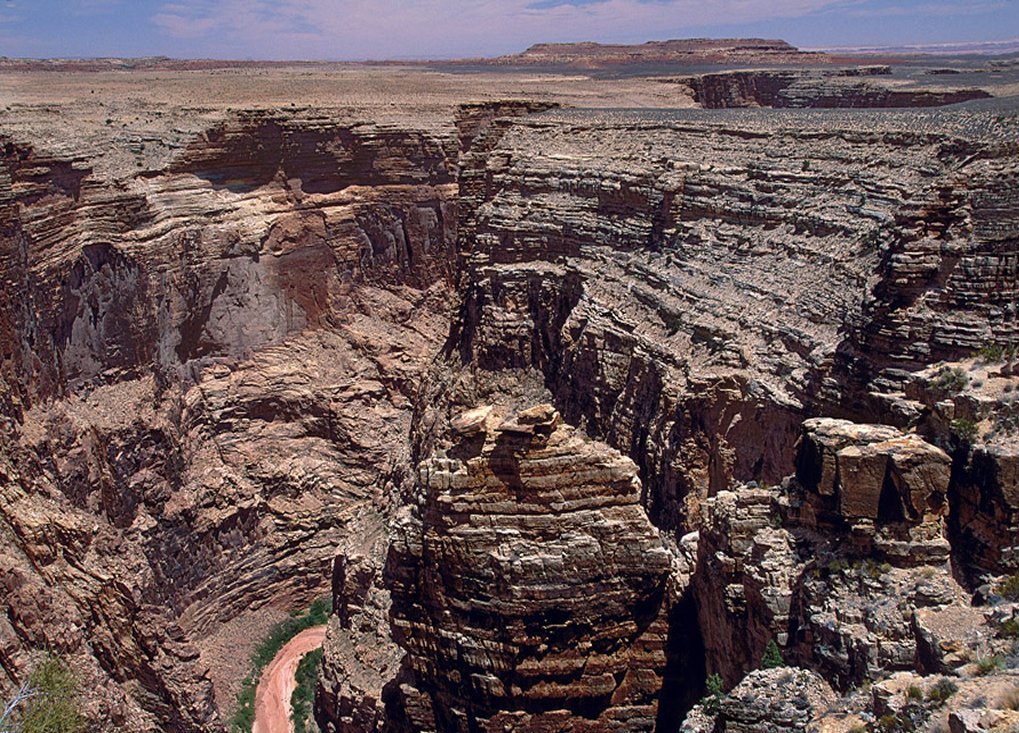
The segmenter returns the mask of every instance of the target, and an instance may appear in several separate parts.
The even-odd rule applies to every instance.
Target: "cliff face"
[[[317,700],[317,716],[330,730],[643,730],[675,728],[714,671],[732,685],[759,662],[769,641],[818,674],[756,676],[778,702],[787,683],[811,699],[808,712],[776,708],[794,730],[839,691],[877,675],[959,670],[965,661],[948,648],[996,649],[993,630],[948,571],[955,562],[971,586],[1017,566],[1014,434],[996,416],[1009,402],[1013,367],[963,391],[927,367],[1018,341],[1015,118],[974,112],[709,112],[553,111],[550,100],[467,105],[438,125],[362,124],[328,112],[222,114],[160,166],[114,176],[97,173],[87,156],[6,140],[0,175],[0,380],[0,583],[0,664],[11,682],[25,675],[31,650],[49,646],[67,654],[96,694],[89,710],[110,729],[216,730],[229,700],[213,699],[206,639],[247,611],[282,599],[292,608],[331,588],[336,603]],[[769,719],[731,696],[718,705],[736,731]],[[978,638],[960,640],[958,627],[980,615]]]
[[[414,504],[399,512],[387,566],[387,581],[393,596],[391,616],[394,638],[406,651],[406,678],[388,712],[407,731],[529,730],[639,731],[653,728],[665,664],[671,558],[640,504],[640,485],[633,462],[565,425],[551,405],[540,405],[513,415],[486,406],[466,413],[452,423],[457,436],[420,465]]]
[[[1013,343],[1014,228],[1007,210],[991,215],[988,201],[1010,196],[1015,150],[967,129],[965,116],[950,124],[912,114],[908,133],[900,115],[874,115],[838,126],[817,115],[817,128],[786,129],[777,118],[688,123],[677,115],[604,117],[555,111],[538,117],[496,121],[473,134],[461,158],[459,284],[463,300],[446,349],[451,376],[433,378],[415,423],[416,458],[428,474],[444,422],[493,393],[520,398],[537,379],[566,419],[633,458],[643,481],[643,506],[668,539],[675,562],[694,573],[672,572],[677,594],[669,632],[696,624],[682,642],[731,687],[760,663],[768,642],[776,642],[788,658],[821,674],[802,683],[819,702],[780,719],[798,731],[823,712],[840,690],[891,674],[953,669],[932,638],[980,650],[995,634],[989,626],[964,639],[946,619],[973,615],[966,592],[952,577],[948,561],[1001,571],[1008,566],[978,549],[1011,545],[1009,523],[997,510],[1009,502],[1007,462],[981,472],[978,452],[964,474],[965,448],[953,457],[915,433],[836,420],[801,420],[814,415],[856,416],[915,429],[922,421],[931,440],[946,441],[947,429],[932,426],[938,387],[916,395],[927,364],[966,356],[985,343]],[[476,654],[459,651],[438,667],[428,667],[447,637],[478,639],[505,624],[456,616],[483,587],[501,587],[513,573],[503,568],[427,608],[404,605],[443,583],[414,586],[396,575],[392,629],[408,653],[396,717],[424,729],[490,724],[519,703],[485,691],[457,697],[446,671]],[[467,521],[473,539],[515,520],[468,520],[432,499],[427,479],[408,501],[423,517],[395,530],[397,568],[443,567],[453,577],[469,577],[480,564],[465,553],[443,554],[458,543],[436,528],[436,547],[428,549],[429,527]],[[658,709],[675,706],[704,679],[668,654]],[[769,718],[729,696],[718,719],[734,731]],[[497,669],[527,667],[525,652],[514,650],[512,664],[485,659]],[[980,512],[982,531],[952,511]],[[774,680],[776,701],[788,693],[786,675]],[[541,638],[555,639],[558,625],[547,624]],[[992,509],[972,492],[996,496]]]
[[[728,72],[662,80],[666,83],[682,84],[690,88],[697,103],[708,109],[720,109],[740,107],[809,108],[829,108],[936,107],[992,97],[986,90],[975,88],[901,88],[902,80],[889,83],[882,78],[892,73],[889,66],[867,66],[830,70],[813,70],[791,69]]]
[[[759,118],[741,125],[650,118],[611,122],[565,114],[553,119],[507,121],[489,135],[499,139],[484,155],[466,156],[461,186],[462,291],[466,294],[453,343],[462,358],[488,369],[536,369],[541,371],[565,417],[631,455],[641,468],[652,514],[662,525],[680,527],[690,512],[683,499],[724,488],[732,477],[777,481],[788,470],[799,420],[810,414],[877,414],[896,420],[877,393],[901,390],[903,373],[935,360],[965,354],[983,343],[1014,340],[1014,227],[1007,218],[983,223],[998,190],[1012,190],[1014,159],[1007,150],[949,135],[876,129],[787,129]]]
[[[226,118],[179,152],[170,168],[113,181],[95,176],[83,160],[43,155],[22,142],[7,142],[0,179],[5,215],[0,265],[3,356],[2,527],[0,665],[16,679],[28,663],[27,648],[51,647],[69,655],[93,690],[92,712],[117,729],[211,730],[219,724],[201,648],[205,636],[244,611],[272,602],[298,607],[327,589],[337,547],[369,546],[383,529],[389,486],[404,470],[411,403],[419,370],[438,349],[448,324],[448,289],[456,227],[455,140],[451,126],[433,130],[352,124],[339,117],[252,113]]]

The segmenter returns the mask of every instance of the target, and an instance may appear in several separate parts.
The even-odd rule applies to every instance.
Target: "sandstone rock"
[[[925,674],[950,674],[967,663],[970,657],[969,649],[982,647],[992,632],[984,624],[984,614],[982,609],[953,605],[940,608],[920,608],[915,611],[912,622],[917,638],[917,657],[918,669]]]
[[[980,89],[904,89],[881,83],[880,77],[892,72],[886,65],[839,69],[811,70],[794,69],[778,70],[735,71],[664,80],[691,87],[696,101],[704,107],[714,109],[757,106],[783,108],[798,108],[923,107],[938,106],[991,97],[987,91]]]
[[[836,696],[828,684],[816,674],[807,670],[786,668],[753,671],[723,699],[715,728],[728,733],[755,733],[762,730],[776,731],[806,731],[809,723],[836,702]]]
[[[405,664],[412,675],[389,717],[414,730],[558,730],[568,722],[585,730],[652,730],[664,666],[670,558],[639,504],[640,488],[633,462],[560,423],[556,412],[546,405],[516,413],[460,458],[430,458],[420,469],[420,508],[399,523],[386,573],[393,598],[393,635],[407,653]],[[455,445],[446,454],[459,454]]]
[[[983,723],[985,715],[982,711],[976,710],[962,710],[951,712],[948,717],[948,722],[951,733],[984,733],[990,728]]]
[[[470,435],[485,431],[488,418],[492,411],[492,406],[482,406],[465,412],[454,419],[451,423],[451,427],[457,432],[463,435]]]
[[[1019,569],[1019,548],[1016,541],[1019,536],[1019,445],[995,445],[975,448],[969,456],[968,462],[957,481],[955,516],[960,554],[974,576],[988,572],[996,574],[1013,572]]]
[[[335,560],[333,590],[335,615],[330,621],[323,649],[323,665],[315,700],[315,717],[322,729],[330,733],[367,733],[386,730],[384,687],[399,669],[402,651],[388,636],[389,594],[382,586],[381,569],[369,558],[355,555],[351,557],[340,556]]]
[[[704,640],[709,673],[720,673],[731,686],[739,681],[746,672],[758,666],[768,641],[777,640],[784,647],[787,642],[794,596],[804,565],[787,530],[771,526],[779,517],[772,492],[759,489],[746,489],[738,492],[722,492],[706,502],[704,527],[701,531],[693,589],[698,602],[698,620]]]
[[[439,349],[449,321],[446,291],[455,239],[455,137],[451,123],[437,130],[356,125],[334,114],[260,113],[223,114],[164,167],[145,176],[107,177],[77,155],[47,154],[24,142],[3,147],[0,192],[4,202],[0,270],[0,337],[5,345],[0,372],[0,524],[9,528],[0,557],[0,574],[15,590],[0,597],[0,614],[14,622],[1,629],[0,667],[26,673],[32,647],[60,649],[96,691],[96,722],[119,729],[217,730],[234,701],[217,686],[234,661],[203,657],[203,640],[242,613],[274,602],[298,609],[328,588],[332,555],[382,532],[388,497],[409,458],[406,443],[416,376]],[[248,637],[238,655],[245,658],[258,640]],[[15,306],[5,293],[24,293],[24,304]]]

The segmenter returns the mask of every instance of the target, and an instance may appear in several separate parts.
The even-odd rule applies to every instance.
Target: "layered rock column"
[[[797,474],[778,487],[738,486],[707,500],[700,534],[698,568],[693,582],[710,673],[718,672],[732,686],[759,663],[770,639],[785,648],[787,659],[815,669],[842,689],[891,671],[915,669],[921,640],[916,615],[923,610],[967,603],[965,594],[947,571],[950,547],[947,537],[948,493],[951,463],[947,453],[918,437],[892,428],[833,419],[805,420],[797,457]]]
[[[389,716],[408,730],[475,731],[531,730],[652,731],[664,666],[671,559],[640,504],[640,484],[633,461],[562,423],[555,409],[544,405],[507,417],[498,409],[482,408],[453,421],[458,435],[448,450],[439,450],[420,467],[418,506],[405,507],[398,521],[386,576],[393,598],[392,625],[397,642],[407,651],[404,681]]]

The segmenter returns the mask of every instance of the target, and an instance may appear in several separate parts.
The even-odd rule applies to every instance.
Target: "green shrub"
[[[315,686],[317,681],[318,671],[323,655],[323,650],[319,648],[303,656],[297,669],[296,678],[297,684],[291,698],[291,718],[294,724],[294,733],[308,733],[307,723],[311,715],[314,699]]]
[[[85,730],[86,720],[80,709],[80,695],[77,677],[64,661],[50,653],[35,669],[31,675],[28,683],[32,694],[14,714],[13,729],[19,733],[79,733]]]
[[[999,636],[1006,638],[1019,639],[1019,620],[1013,617],[1002,622],[998,629]]]
[[[924,697],[922,689],[916,685],[910,685],[906,692],[906,697],[911,700],[918,701],[922,701]]]
[[[231,719],[230,728],[232,733],[250,733],[254,720],[254,709],[255,695],[261,672],[278,653],[283,646],[298,634],[309,628],[326,624],[331,613],[331,598],[326,597],[315,600],[308,609],[292,613],[289,617],[273,625],[263,640],[256,648],[251,659],[252,672],[243,679],[241,689],[237,696],[237,708]]]
[[[926,700],[939,705],[943,704],[955,694],[958,690],[957,684],[953,681],[947,678],[942,678],[933,686],[928,691]]]
[[[998,363],[1004,360],[1005,354],[1005,349],[1002,345],[992,344],[980,348],[977,352],[977,356],[983,361],[987,363]]]
[[[1003,660],[997,656],[986,656],[984,657],[979,657],[976,661],[978,675],[987,675],[1003,667]]]
[[[998,593],[1007,600],[1014,602],[1019,602],[1019,570],[1002,581],[998,588]]]
[[[899,730],[899,721],[898,717],[892,714],[887,714],[878,719],[877,724],[877,730],[882,731],[882,733],[892,733]]]
[[[724,688],[724,682],[722,677],[716,673],[709,676],[706,681],[706,694],[701,701],[701,705],[705,712],[710,715],[717,715],[721,710],[721,702],[725,693]]]
[[[945,366],[940,370],[934,384],[937,389],[949,396],[955,395],[961,392],[969,383],[969,378],[965,371],[958,367],[949,367]]]
[[[773,638],[767,644],[764,651],[760,666],[763,669],[772,669],[785,666],[785,662],[778,646]]]
[[[951,422],[950,427],[951,433],[965,443],[971,443],[977,437],[978,429],[976,423],[965,418],[957,418]]]

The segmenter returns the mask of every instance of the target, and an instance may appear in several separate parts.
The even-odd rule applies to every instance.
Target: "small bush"
[[[777,644],[773,638],[766,645],[760,666],[763,669],[772,669],[785,666],[785,661]]]
[[[947,678],[942,678],[928,690],[927,696],[927,700],[938,705],[942,705],[958,691],[958,687],[955,682]]]
[[[709,676],[706,681],[706,694],[702,699],[700,704],[706,713],[710,715],[717,715],[721,710],[721,702],[724,695],[724,683],[720,675],[716,673]]]
[[[883,733],[892,733],[899,730],[900,726],[900,722],[896,715],[888,714],[878,719],[877,724],[877,730]]]
[[[1019,570],[1002,581],[998,588],[998,593],[1005,599],[1014,602],[1019,602]]]
[[[953,396],[961,392],[969,384],[969,378],[965,371],[958,367],[942,367],[933,385],[940,391],[949,396]]]
[[[983,656],[976,659],[977,671],[978,675],[987,675],[1003,667],[1003,660],[997,656]]]
[[[1019,620],[1013,617],[1002,622],[998,629],[998,635],[1004,638],[1019,639]]]
[[[23,733],[79,733],[85,730],[86,720],[80,711],[79,684],[76,675],[62,659],[50,654],[37,666],[30,677],[29,686],[34,693],[15,714],[13,730]]]
[[[911,685],[906,692],[906,696],[909,700],[920,701],[924,699],[923,691],[919,686],[915,685]]]
[[[999,363],[1004,360],[1005,354],[1005,349],[1002,345],[994,344],[983,346],[978,350],[977,355],[981,360],[987,363]]]
[[[977,437],[978,429],[976,423],[965,418],[959,418],[952,421],[950,426],[951,433],[964,443],[971,443]]]
[[[995,432],[999,432],[1006,435],[1010,435],[1019,431],[1019,404],[1012,402],[1007,404],[1000,404],[997,409],[993,418],[993,428]]]

